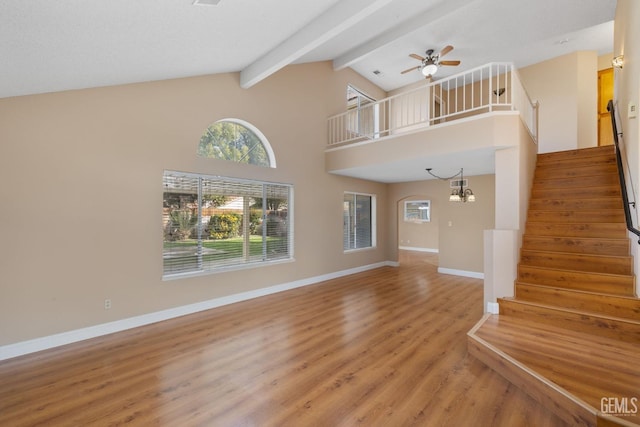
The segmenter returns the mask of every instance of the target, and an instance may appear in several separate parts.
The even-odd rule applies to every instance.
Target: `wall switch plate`
[[[637,106],[635,102],[629,102],[628,105],[628,118],[635,118],[637,115]]]

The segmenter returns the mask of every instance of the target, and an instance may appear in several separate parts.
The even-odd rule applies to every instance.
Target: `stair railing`
[[[537,142],[538,130],[538,104],[530,99],[512,63],[490,63],[424,84],[407,91],[354,108],[328,118],[328,146],[334,146],[373,140],[448,122],[476,115],[498,111],[518,111],[533,139]]]
[[[613,135],[619,179],[620,183],[625,215],[627,229],[632,233],[639,237],[638,243],[640,244],[640,230],[634,227],[630,209],[630,206],[636,207],[635,201],[629,201],[625,176],[619,140],[619,134],[617,128],[617,124],[615,116],[615,109],[613,101],[610,99],[607,105],[607,109],[610,115],[612,124]]]

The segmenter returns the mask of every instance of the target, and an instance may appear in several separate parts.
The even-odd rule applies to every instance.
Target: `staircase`
[[[536,170],[515,284],[515,297],[499,299],[500,315],[486,315],[468,334],[469,352],[516,384],[571,425],[597,426],[616,425],[640,425],[640,300],[634,296],[634,278],[615,155],[613,146],[600,147],[538,155]]]

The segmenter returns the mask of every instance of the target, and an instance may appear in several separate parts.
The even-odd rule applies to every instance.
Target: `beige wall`
[[[398,234],[398,245],[406,249],[433,251],[437,251],[439,246],[439,235],[438,228],[440,209],[433,209],[433,202],[432,198],[436,197],[433,186],[426,186],[422,189],[417,189],[418,193],[407,197],[397,202]],[[405,201],[417,201],[419,200],[428,200],[431,202],[430,217],[430,222],[424,222],[406,221],[404,218]],[[424,191],[428,189],[431,191]]]
[[[510,135],[518,142],[517,146],[497,151],[495,159],[496,200],[495,205],[495,229],[485,231],[484,298],[485,308],[489,302],[495,303],[497,297],[514,296],[514,281],[516,277],[517,266],[523,233],[525,226],[530,194],[535,170],[537,147],[523,122],[519,121]]]
[[[483,273],[483,231],[494,227],[495,203],[495,182],[494,175],[468,176],[469,187],[473,190],[477,201],[473,203],[455,203],[448,200],[451,191],[448,181],[430,180],[390,184],[388,198],[391,204],[395,201],[396,205],[393,210],[395,218],[390,218],[390,225],[398,228],[398,236],[405,236],[399,232],[404,226],[402,219],[402,211],[398,205],[408,198],[427,198],[431,200],[432,220],[428,225],[422,227],[422,232],[430,235],[421,237],[428,244],[427,248],[439,249],[439,267],[467,272]],[[433,239],[437,235],[437,242]]]
[[[439,241],[440,254],[439,261],[439,268],[484,273],[483,256],[484,230],[495,228],[495,175],[484,175],[468,177],[470,186],[476,196],[476,201],[472,203],[456,203],[447,201],[441,205],[443,209],[441,215]]]
[[[427,152],[432,162],[437,156],[468,152],[482,152],[517,145],[518,141],[512,139],[516,133],[511,133],[516,123],[520,120],[517,112],[505,112],[504,114],[485,116],[472,120],[451,121],[440,126],[428,127],[418,132],[398,134],[393,140],[377,141],[373,143],[365,143],[346,148],[338,147],[326,152],[326,170],[336,172],[364,166],[377,165],[382,168],[388,163],[403,160],[414,160],[418,158],[424,158]]]
[[[598,114],[597,115],[598,97],[598,77],[597,73],[598,65],[597,53],[594,51],[582,51],[576,53],[578,65],[577,66],[578,73],[577,78],[577,112],[578,116],[577,123],[577,144],[578,148],[585,148],[597,146]]]
[[[3,243],[0,247],[0,345],[8,344],[234,294],[388,260],[387,211],[388,200],[386,185],[330,175],[325,172],[326,118],[345,109],[346,86],[349,81],[374,96],[386,94],[350,70],[334,72],[329,62],[290,66],[248,90],[240,89],[238,73],[4,99],[0,100],[0,165]],[[162,176],[165,169],[256,179],[294,184],[295,262],[162,282]],[[271,169],[195,157],[201,132],[214,121],[231,117],[246,120],[262,131],[274,149],[278,167]],[[378,248],[345,254],[342,249],[342,200],[344,191],[371,193],[378,197]],[[103,310],[105,298],[112,299],[112,309]]]
[[[609,53],[598,56],[598,71],[610,68],[612,68],[612,66],[613,52]]]
[[[597,76],[598,62],[597,53],[590,51],[581,51],[559,57],[523,68],[518,70],[523,84],[532,99],[540,102],[539,117],[539,152],[549,152],[589,147],[597,145]]]

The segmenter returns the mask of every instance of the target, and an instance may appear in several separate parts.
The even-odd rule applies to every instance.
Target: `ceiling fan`
[[[426,58],[416,54],[411,54],[408,56],[421,61],[420,65],[402,71],[401,74],[404,74],[414,70],[419,69],[426,78],[432,77],[437,71],[440,66],[458,66],[461,62],[457,60],[442,61],[441,58],[453,50],[453,46],[447,45],[438,53],[434,54],[434,50],[430,49],[426,51]]]

